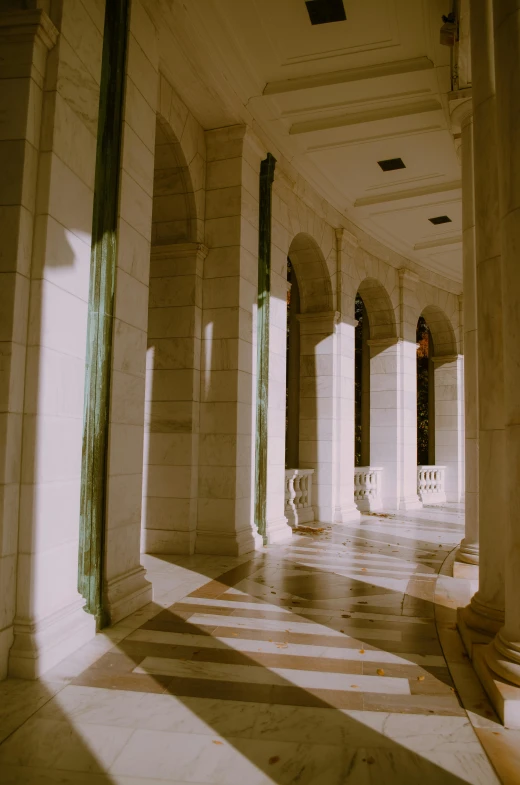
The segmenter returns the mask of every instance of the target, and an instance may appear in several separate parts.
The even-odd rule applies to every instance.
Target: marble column
[[[505,624],[486,651],[487,662],[493,671],[520,687],[520,396],[520,310],[519,306],[520,272],[518,253],[520,246],[520,112],[518,106],[520,87],[520,1],[494,0],[494,30],[497,97],[497,112],[499,171],[500,205],[500,230],[502,246],[502,307],[504,342],[505,458],[504,475],[505,521],[504,544],[506,556],[505,571]],[[520,717],[517,716],[516,728],[520,726]]]
[[[335,419],[333,426],[334,461],[336,465],[335,486],[336,484],[334,522],[356,524],[360,519],[360,513],[354,501],[354,470],[355,458],[354,454],[355,414],[354,383],[355,363],[355,320],[344,314],[336,322],[335,404]]]
[[[445,483],[445,490],[447,502],[461,503],[464,487],[464,440],[463,390],[464,356],[458,355],[442,355],[431,358],[434,364],[435,456],[435,464],[446,466]]]
[[[312,497],[316,521],[332,523],[334,519],[335,503],[335,480],[333,438],[336,409],[334,377],[336,346],[336,324],[339,314],[335,311],[299,314],[301,355],[300,360],[300,468],[314,468]]]
[[[148,323],[148,349],[146,383],[142,532],[143,550],[149,553],[193,553],[195,546],[197,515],[200,375],[201,343],[202,283],[203,265],[208,248],[198,243],[181,243],[170,245],[152,246],[151,254]]]
[[[372,338],[367,340],[370,356],[370,461],[372,466],[383,468],[382,479],[382,500],[384,509],[399,509],[402,471],[402,435],[401,431],[402,419],[400,395],[401,347],[397,337],[382,338]],[[416,477],[416,459],[411,469]]]
[[[399,273],[400,297],[400,342],[399,340],[400,386],[399,408],[401,444],[401,486],[399,508],[404,510],[419,509],[423,506],[417,494],[417,352],[416,335],[417,317],[414,308],[416,294],[415,292],[418,276],[405,268],[400,268]]]
[[[495,634],[501,626],[504,618],[505,515],[506,511],[504,478],[505,470],[504,386],[501,261],[501,247],[499,230],[498,154],[499,144],[497,132],[492,9],[492,0],[473,0],[471,7],[471,41],[473,80],[475,227],[479,390],[486,393],[479,396],[479,535],[480,544],[479,573],[479,589],[463,613],[463,618],[470,628],[482,632]]]
[[[460,133],[460,152],[462,171],[463,282],[464,294],[463,302],[464,330],[464,391],[465,445],[465,535],[458,552],[458,559],[463,562],[477,565],[479,560],[479,505],[478,470],[479,448],[478,409],[478,341],[476,295],[475,228],[473,161],[473,107],[471,97],[459,100],[451,114],[452,123]],[[460,91],[455,97],[462,95],[466,91]]]

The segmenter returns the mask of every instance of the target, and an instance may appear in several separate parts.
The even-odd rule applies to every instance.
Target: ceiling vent
[[[316,25],[342,21],[346,21],[346,15],[343,3],[343,0],[306,0],[306,5],[310,20],[312,25]]]
[[[406,168],[405,164],[401,158],[394,158],[378,161],[379,165],[384,172],[396,170]]]
[[[451,220],[448,216],[444,215],[445,216],[439,216],[432,218],[427,219],[433,224],[436,225],[447,223],[452,221]]]

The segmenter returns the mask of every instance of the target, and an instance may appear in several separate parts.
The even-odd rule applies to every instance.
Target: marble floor
[[[0,686],[0,783],[99,785],[203,784],[236,785],[344,785],[426,785],[430,783],[488,785],[500,782],[482,746],[478,724],[497,736],[501,728],[485,700],[472,709],[477,721],[464,709],[445,652],[450,640],[441,643],[436,624],[436,583],[441,567],[464,533],[461,508],[448,506],[386,516],[365,516],[357,526],[335,526],[295,535],[290,546],[272,546],[247,557],[142,557],[154,584],[154,603],[109,629],[36,682],[9,680]],[[443,635],[457,634],[451,621],[442,618]]]

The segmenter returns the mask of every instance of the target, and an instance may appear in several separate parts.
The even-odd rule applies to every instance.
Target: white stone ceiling
[[[450,49],[439,44],[440,16],[450,11],[450,0],[344,0],[347,21],[312,26],[303,0],[148,0],[149,9],[160,27],[163,66],[205,129],[234,122],[255,121],[290,161],[338,209],[354,223],[405,257],[458,282],[462,279],[461,169],[447,122],[447,94],[450,90]],[[401,157],[406,168],[383,173],[377,161]],[[452,222],[435,226],[427,219],[447,215]]]

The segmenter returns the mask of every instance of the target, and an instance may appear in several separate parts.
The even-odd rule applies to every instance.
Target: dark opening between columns
[[[370,336],[370,328],[368,314],[361,296],[357,292],[355,302],[355,317],[357,324],[355,331],[355,466],[370,466],[370,358],[368,340]]]
[[[421,316],[418,321],[416,335],[417,347],[417,465],[435,465],[435,434],[434,365],[432,359],[434,355],[433,341],[430,329],[425,319]]]

